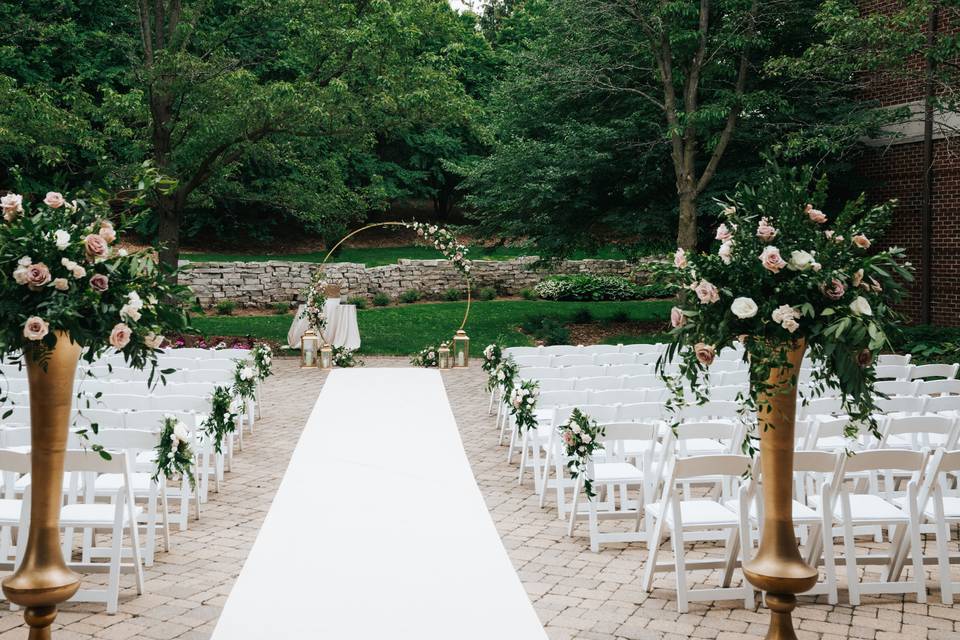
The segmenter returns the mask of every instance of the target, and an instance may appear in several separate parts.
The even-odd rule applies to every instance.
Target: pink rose
[[[121,350],[129,344],[132,332],[130,328],[125,323],[118,323],[113,328],[109,337],[109,343],[116,349]]]
[[[771,225],[769,223],[766,217],[762,217],[758,225],[757,235],[760,239],[766,242],[770,241],[778,234],[778,230]]]
[[[671,310],[671,325],[675,328],[683,326],[686,322],[686,318],[681,309],[677,307],[673,307]]]
[[[759,258],[765,268],[773,273],[778,273],[781,269],[785,267],[787,263],[783,259],[778,248],[773,246],[767,246],[760,255]]]
[[[566,445],[573,446],[575,442],[575,437],[571,431],[564,431],[563,435],[563,439]]]
[[[36,316],[32,317],[28,318],[24,326],[23,333],[24,337],[32,341],[38,341],[43,339],[49,332],[49,324],[41,318]]]
[[[845,292],[845,287],[841,281],[833,277],[830,281],[821,285],[821,290],[826,297],[835,301],[841,299]]]
[[[825,232],[824,230],[824,235],[827,239],[831,239],[834,235],[834,231],[832,230],[826,230]]]
[[[699,300],[702,304],[711,304],[719,301],[719,293],[716,287],[711,283],[705,280],[702,280],[693,286],[693,289]]]
[[[97,234],[88,234],[84,241],[87,258],[92,261],[106,257],[108,253],[108,247],[107,242],[104,238]]]
[[[858,247],[863,249],[867,249],[871,246],[871,242],[864,234],[858,234],[852,237],[852,242]]]
[[[43,202],[48,206],[55,209],[60,207],[64,205],[66,201],[62,195],[58,192],[47,192]]]
[[[810,220],[821,225],[827,221],[827,217],[822,211],[813,208],[812,204],[807,204],[805,210]]]
[[[98,235],[108,243],[113,243],[116,239],[116,233],[114,227],[110,221],[105,220],[101,222],[101,227],[98,233]]]
[[[716,233],[716,239],[722,242],[726,242],[732,238],[732,233],[725,223],[721,223],[718,227]]]
[[[718,251],[718,255],[721,259],[723,263],[727,265],[731,264],[732,260],[733,240],[727,240],[722,243]]]
[[[69,285],[68,281],[64,278],[55,278],[52,283],[55,288],[60,291],[66,291],[69,289]]]
[[[43,263],[38,263],[26,267],[25,278],[26,284],[33,290],[39,290],[51,281],[51,274],[47,266]]]
[[[91,277],[89,282],[92,289],[101,293],[107,291],[109,284],[108,276],[103,274],[96,274]]]
[[[856,358],[858,365],[862,367],[866,367],[871,364],[873,359],[871,351],[868,349],[864,349],[857,354]]]
[[[706,366],[710,366],[714,361],[716,354],[714,347],[701,342],[696,344],[694,347],[695,355],[700,363]]]
[[[4,215],[4,219],[9,222],[15,219],[17,213],[23,213],[22,200],[22,195],[10,193],[1,197],[0,198],[0,208],[2,208]]]
[[[682,269],[687,267],[688,263],[685,252],[682,248],[678,248],[674,255],[674,264],[677,269]]]

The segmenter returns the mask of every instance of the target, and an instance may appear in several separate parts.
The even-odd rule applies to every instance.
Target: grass
[[[400,259],[438,259],[442,257],[437,250],[428,246],[411,245],[395,247],[343,248],[331,261],[360,263],[370,267],[396,263]],[[181,258],[194,262],[238,261],[243,262],[262,262],[270,260],[284,261],[321,262],[327,253],[322,252],[271,254],[256,254],[207,252],[183,253]],[[519,256],[535,254],[534,250],[518,247],[498,247],[488,250],[472,246],[470,255],[472,259],[506,260]],[[572,255],[573,259],[594,258],[624,258],[629,257],[616,247],[607,247],[595,252],[579,252]]]
[[[601,302],[591,303],[511,300],[496,301],[474,301],[467,328],[475,350],[499,339],[506,347],[531,344],[530,338],[518,332],[517,328],[524,318],[533,315],[552,315],[569,319],[578,310],[588,308],[597,320],[609,318],[621,311],[626,311],[632,321],[645,322],[666,320],[672,301]],[[358,320],[362,341],[361,354],[410,355],[427,344],[451,338],[462,320],[466,302],[430,303],[358,310]],[[252,336],[284,343],[293,314],[279,315],[238,317],[224,316],[198,316],[193,319],[194,328],[205,336]],[[646,339],[632,336],[616,342],[640,342]]]

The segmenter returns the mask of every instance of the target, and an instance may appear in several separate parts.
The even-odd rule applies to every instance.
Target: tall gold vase
[[[793,480],[793,468],[797,390],[796,383],[806,345],[803,340],[782,345],[792,369],[773,369],[768,380],[770,391],[758,397],[758,425],[760,432],[761,470],[764,510],[764,523],[761,541],[755,557],[743,567],[745,576],[752,585],[766,592],[766,605],[772,611],[767,640],[795,640],[797,637],[792,624],[791,613],[797,603],[796,594],[810,590],[817,582],[818,572],[801,558],[796,538],[792,516]]]
[[[25,607],[24,619],[30,627],[29,640],[50,640],[51,626],[57,614],[57,605],[73,596],[80,586],[79,576],[67,568],[62,554],[59,522],[62,497],[64,461],[73,396],[73,385],[81,348],[64,332],[57,332],[57,346],[45,355],[42,362],[35,361],[32,353],[25,354],[29,386],[31,425],[31,520],[23,559],[17,571],[2,582],[3,592],[10,601]]]

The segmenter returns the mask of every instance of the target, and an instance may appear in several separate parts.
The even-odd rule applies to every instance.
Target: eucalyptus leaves
[[[439,351],[440,347],[449,347],[449,341],[436,344],[427,345],[411,358],[411,364],[416,367],[433,368],[439,367]]]
[[[256,394],[257,372],[253,365],[249,361],[237,360],[234,375],[234,380],[232,389],[235,396],[248,400],[254,399]]]
[[[491,343],[483,350],[483,361],[481,365],[482,370],[488,374],[488,378],[486,386],[487,390],[491,391],[498,386],[497,372],[503,360],[503,351],[499,344],[495,343]]]

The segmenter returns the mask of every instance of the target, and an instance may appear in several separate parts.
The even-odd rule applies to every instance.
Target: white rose
[[[592,440],[591,436],[590,435],[585,433],[582,437],[582,442],[586,444],[589,444]]]
[[[718,254],[724,264],[729,265],[732,261],[732,255],[733,243],[730,239],[721,244],[719,249]]]
[[[141,318],[141,314],[138,307],[134,307],[128,303],[121,308],[120,313],[121,318],[131,320],[135,322]]]
[[[571,427],[571,431],[576,434],[578,434],[582,431],[578,424],[574,423]]]
[[[118,255],[121,257],[126,257],[128,254],[128,250],[124,248],[120,248],[118,251]]]
[[[170,451],[167,456],[169,460],[173,460],[175,457],[175,453],[174,451]],[[176,448],[178,447],[174,447],[174,449]]]
[[[181,441],[187,441],[189,438],[189,431],[183,423],[178,421],[174,426],[173,433],[176,438]]]
[[[253,369],[248,366],[241,369],[240,376],[242,380],[249,380],[254,377],[254,373]]]
[[[71,238],[70,234],[66,230],[60,229],[54,232],[54,239],[56,246],[60,250],[65,250],[69,245]]]
[[[790,258],[788,262],[788,269],[795,271],[804,271],[811,268],[816,262],[813,254],[802,250],[796,250],[791,252]]]
[[[731,310],[739,319],[745,319],[754,317],[758,311],[758,306],[752,298],[746,297],[737,297],[730,306]]]
[[[849,307],[852,313],[857,316],[865,315],[870,316],[872,315],[872,309],[868,300],[861,296],[859,296],[850,303]]]

